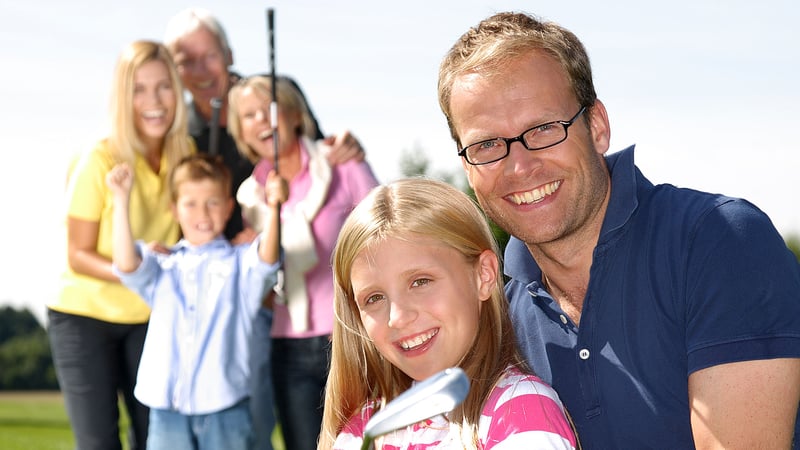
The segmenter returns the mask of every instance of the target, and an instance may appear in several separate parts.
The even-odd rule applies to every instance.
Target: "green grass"
[[[0,391],[0,450],[72,450],[75,445],[61,395],[58,391],[36,392],[16,392]],[[123,407],[121,406],[122,416],[120,422],[121,438],[123,449],[127,449],[127,443],[124,433],[128,426],[128,418]],[[284,448],[279,428],[277,426],[273,438],[273,445],[275,450],[283,450]]]
[[[59,392],[0,392],[0,448],[7,450],[39,449],[44,450],[71,450],[74,446],[74,441],[61,397]]]

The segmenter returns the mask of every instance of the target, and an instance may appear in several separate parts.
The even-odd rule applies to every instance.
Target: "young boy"
[[[113,197],[113,267],[123,284],[141,296],[152,309],[134,393],[138,400],[151,408],[147,445],[149,449],[196,449],[201,442],[203,448],[248,449],[252,436],[252,426],[248,409],[249,373],[248,363],[251,326],[265,293],[275,285],[280,250],[277,241],[278,205],[288,197],[288,187],[272,172],[267,180],[265,190],[268,206],[264,213],[266,226],[261,236],[252,244],[233,246],[224,238],[223,232],[233,208],[230,186],[230,173],[221,161],[207,155],[195,155],[180,161],[169,178],[172,211],[182,230],[183,239],[170,250],[132,240],[128,211],[134,174],[127,164],[116,165],[105,178]]]

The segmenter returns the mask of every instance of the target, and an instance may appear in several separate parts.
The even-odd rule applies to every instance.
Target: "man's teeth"
[[[152,119],[164,117],[166,113],[164,109],[158,109],[160,110],[145,111],[142,113],[144,117],[148,119]]]
[[[438,329],[432,330],[427,333],[418,336],[412,339],[400,342],[400,346],[405,350],[409,350],[413,348],[417,347],[425,343],[438,333]]]
[[[540,201],[557,190],[562,182],[560,180],[555,182],[547,184],[539,188],[523,193],[511,195],[511,200],[518,205],[525,204],[535,203]]]
[[[209,81],[195,83],[196,86],[201,89],[205,89],[211,87],[212,84],[214,80],[207,80]]]

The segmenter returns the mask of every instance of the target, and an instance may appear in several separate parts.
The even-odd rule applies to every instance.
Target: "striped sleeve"
[[[496,386],[485,403],[479,425],[479,436],[485,450],[525,449],[575,449],[576,439],[567,419],[561,402],[555,391],[536,376],[523,374],[512,369]]]

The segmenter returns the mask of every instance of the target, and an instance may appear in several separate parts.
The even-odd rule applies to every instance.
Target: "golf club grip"
[[[209,126],[209,146],[207,150],[210,155],[214,156],[218,154],[220,127],[220,113],[222,105],[222,99],[215,97],[210,100],[210,104],[212,108],[212,114]]]

